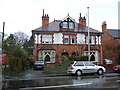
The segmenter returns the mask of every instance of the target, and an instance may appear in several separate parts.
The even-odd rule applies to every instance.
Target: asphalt
[[[43,71],[36,70],[36,71],[30,69],[26,71],[17,75],[13,75],[11,76],[7,75],[3,76],[2,77],[3,82],[5,80],[18,80],[19,78],[19,80],[23,79],[21,80],[26,79],[24,80],[29,79],[33,79],[47,77],[60,77],[64,76],[62,77],[67,76],[71,76],[67,74],[47,74],[43,73]],[[116,73],[111,70],[107,70],[106,73],[105,73],[101,76],[107,77],[111,77],[120,76],[120,73]],[[90,78],[99,76],[97,75],[85,75],[85,77],[90,77]],[[83,75],[83,77],[84,77],[84,76]]]

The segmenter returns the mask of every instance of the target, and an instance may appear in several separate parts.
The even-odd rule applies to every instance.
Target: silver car
[[[80,76],[84,73],[98,73],[96,74],[102,75],[105,71],[106,73],[106,69],[102,66],[100,66],[96,65],[89,61],[74,61],[70,66],[68,70],[67,71],[68,74],[75,74],[79,76]]]

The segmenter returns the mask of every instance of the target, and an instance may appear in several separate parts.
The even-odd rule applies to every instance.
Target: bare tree
[[[14,39],[16,40],[16,44],[21,45],[19,46],[23,46],[24,43],[28,40],[29,36],[23,32],[17,31],[19,32],[16,32],[12,35],[14,35]]]

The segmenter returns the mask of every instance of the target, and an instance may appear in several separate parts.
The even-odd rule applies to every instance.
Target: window
[[[42,35],[42,44],[52,44],[52,35]]]
[[[89,38],[89,42],[91,45],[92,41],[92,36],[90,36]]]
[[[69,44],[69,35],[64,35],[64,44]]]
[[[95,44],[95,37],[94,36],[90,36],[89,39],[89,43],[91,44]],[[88,45],[88,36],[86,36],[86,42]]]
[[[76,44],[76,35],[72,35],[69,37],[71,37],[70,41],[71,39],[71,44]]]
[[[43,60],[43,52],[41,51],[39,51],[39,55],[38,60]]]
[[[84,62],[85,66],[93,66],[94,64],[90,62]]]
[[[73,22],[69,22],[69,29],[74,29],[74,23]]]
[[[76,35],[64,35],[64,44],[76,44]]]
[[[84,66],[83,62],[79,61],[81,62],[77,61],[79,62],[76,62],[75,66]]]
[[[67,22],[63,22],[63,28],[68,28],[68,23]]]

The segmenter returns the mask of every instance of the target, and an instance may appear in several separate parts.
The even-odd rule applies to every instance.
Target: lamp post
[[[2,38],[2,43],[4,40],[4,32],[5,26],[5,22],[3,22],[3,27]]]
[[[87,7],[88,11],[88,61],[90,61],[90,37],[89,24],[89,7]]]

